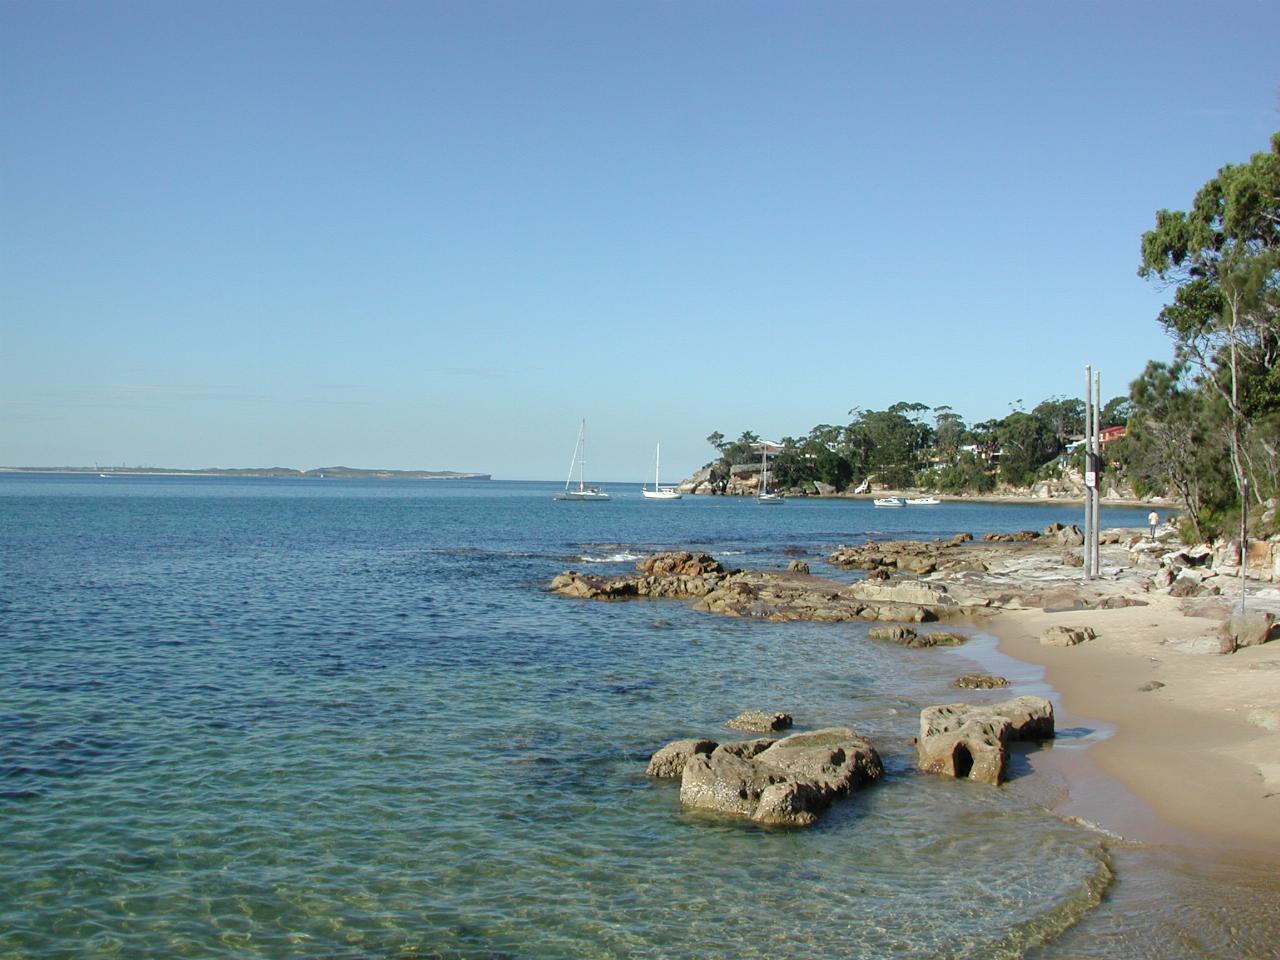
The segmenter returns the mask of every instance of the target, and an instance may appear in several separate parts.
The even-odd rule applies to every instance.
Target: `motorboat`
[[[905,501],[907,505],[937,505],[943,501],[933,496],[925,496],[927,497],[909,498]]]
[[[874,507],[901,507],[905,506],[906,502],[903,498],[894,496],[878,498],[873,500]]]
[[[607,493],[598,487],[586,485],[583,478],[585,470],[585,418],[581,423],[568,478],[563,491],[554,495],[553,499],[561,501],[607,501],[611,499]],[[578,477],[576,486],[572,483],[575,471]]]

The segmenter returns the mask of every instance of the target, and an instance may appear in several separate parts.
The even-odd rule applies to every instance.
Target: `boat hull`
[[[674,490],[661,490],[655,491],[644,489],[641,491],[643,498],[651,500],[678,500],[682,498],[682,494]]]

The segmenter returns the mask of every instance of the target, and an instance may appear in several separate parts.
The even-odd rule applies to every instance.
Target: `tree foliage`
[[[1174,364],[1160,369],[1150,368],[1133,386],[1134,415],[1151,436],[1151,423],[1171,424],[1170,410],[1179,405],[1179,417],[1192,417],[1194,422],[1181,425],[1201,438],[1199,450],[1217,447],[1224,455],[1235,490],[1229,497],[1215,491],[1211,468],[1192,483],[1169,481],[1201,528],[1206,510],[1229,520],[1233,498],[1236,511],[1246,495],[1259,505],[1276,493],[1280,438],[1280,218],[1280,135],[1272,136],[1270,151],[1255,154],[1246,164],[1225,166],[1197,192],[1188,211],[1158,210],[1155,227],[1142,235],[1140,276],[1171,285],[1175,295],[1157,317],[1174,342]],[[1202,458],[1196,456],[1188,466],[1199,471]],[[1221,523],[1201,532],[1226,532]]]

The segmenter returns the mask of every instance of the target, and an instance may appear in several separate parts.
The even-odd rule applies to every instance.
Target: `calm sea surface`
[[[1195,898],[1201,888],[1164,854],[1107,851],[1099,835],[1059,821],[1016,788],[991,789],[915,774],[908,745],[921,706],[957,699],[949,681],[969,666],[962,651],[908,650],[868,640],[865,625],[768,624],[710,617],[675,603],[594,604],[548,595],[543,585],[561,569],[625,570],[652,548],[702,548],[737,566],[778,566],[799,555],[825,574],[819,558],[835,546],[875,537],[932,537],[1079,522],[1080,508],[957,504],[886,511],[860,501],[793,501],[773,510],[728,497],[646,503],[635,486],[612,485],[612,503],[553,503],[554,484],[0,475],[0,957],[557,957],[1088,957],[1270,955],[1266,918],[1243,922],[1205,907],[1179,930],[1159,918],[1171,897]],[[681,813],[676,786],[644,777],[648,754],[675,736],[736,737],[723,721],[749,707],[787,709],[801,728],[847,724],[876,741],[890,769],[886,782],[835,808],[815,829],[774,831]],[[1257,878],[1225,866],[1213,889],[1257,896]],[[1145,510],[1105,510],[1103,525],[1143,526]],[[1143,903],[1153,919],[1137,925],[1123,905]]]

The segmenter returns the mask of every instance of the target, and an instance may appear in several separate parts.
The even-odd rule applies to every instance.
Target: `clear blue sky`
[[[0,465],[349,466],[476,470],[507,478],[563,478],[581,417],[587,417],[594,480],[644,480],[660,439],[667,480],[686,475],[710,457],[706,434],[749,429],[773,439],[901,400],[951,405],[971,423],[1081,389],[1085,362],[1099,367],[1106,398],[1171,349],[1154,318],[1166,293],[1136,277],[1139,238],[1160,207],[1183,208],[1223,163],[1246,161],[1280,125],[1280,3],[1121,3],[527,2],[57,2],[0,0]]]

